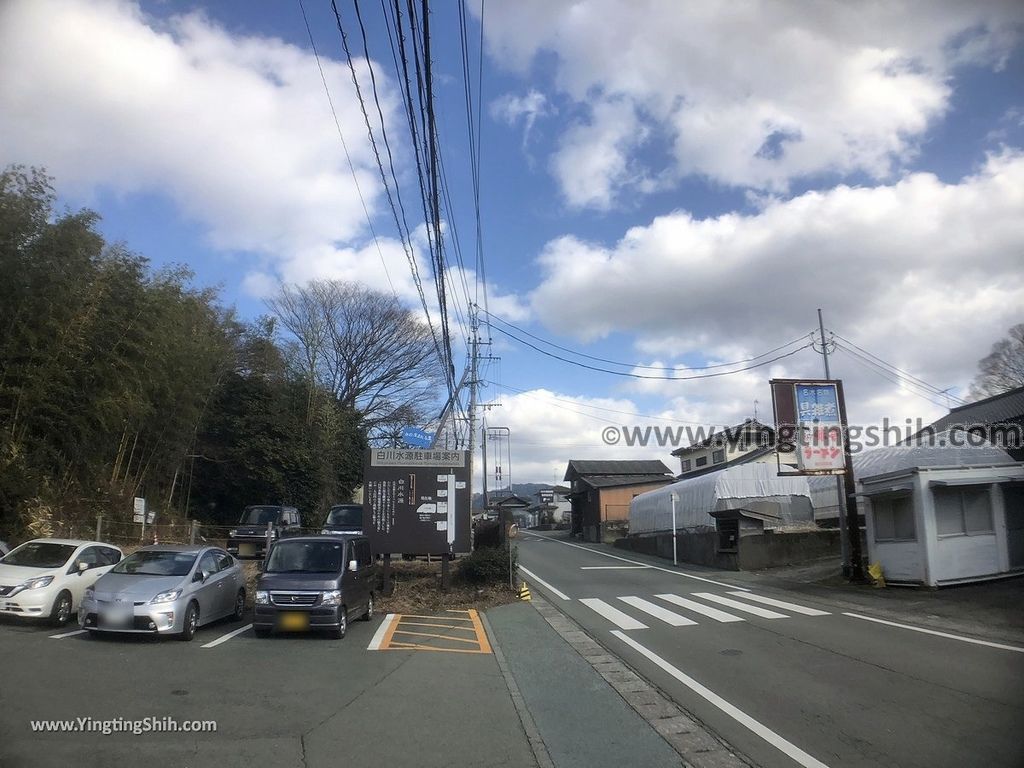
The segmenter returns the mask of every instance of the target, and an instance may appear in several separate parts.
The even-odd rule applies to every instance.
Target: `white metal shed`
[[[1024,464],[1015,462],[1004,450],[988,445],[973,448],[928,446],[884,448],[864,454],[856,464],[859,507],[865,516],[869,561],[881,563],[886,581],[939,586],[994,578],[1024,569]]]

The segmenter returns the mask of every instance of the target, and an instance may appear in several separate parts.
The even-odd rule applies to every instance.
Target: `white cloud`
[[[784,191],[791,180],[821,173],[863,173],[882,180],[916,151],[918,140],[949,110],[955,67],[968,63],[1000,68],[1019,39],[1024,4],[998,0],[968,3],[915,0],[869,4],[822,3],[796,6],[784,0],[756,0],[738,12],[735,4],[682,4],[672,0],[641,0],[625,3],[608,0],[531,0],[488,7],[486,31],[490,54],[511,69],[525,74],[539,57],[551,54],[556,89],[588,114],[587,120],[569,122],[551,167],[570,205],[607,208],[610,196],[650,190],[649,179],[665,170],[634,168],[645,135],[636,122],[668,133],[673,175],[699,174],[729,185]]]
[[[24,0],[5,4],[0,12],[0,162],[44,165],[56,178],[61,189],[86,197],[99,187],[126,194],[153,191],[170,196],[185,216],[200,223],[215,248],[263,253],[265,270],[282,269],[286,278],[296,274],[358,274],[365,266],[382,273],[375,249],[346,246],[366,239],[366,221],[312,54],[275,38],[233,35],[196,12],[163,21],[146,16],[134,3],[114,0]],[[323,63],[360,186],[371,215],[377,210],[382,188],[346,65],[324,58]],[[376,73],[386,120],[399,105],[391,85],[379,67]],[[409,273],[398,255],[390,265],[396,273]],[[248,280],[248,289],[261,291],[262,278]]]
[[[735,361],[807,334],[816,327],[816,308],[823,307],[827,326],[888,361],[938,385],[963,387],[974,376],[977,360],[1020,318],[1024,289],[1021,255],[1024,250],[1024,155],[1006,152],[990,157],[981,170],[957,184],[946,184],[929,174],[914,174],[892,185],[869,188],[838,187],[827,192],[811,192],[786,201],[771,201],[756,215],[729,214],[700,220],[680,211],[631,230],[610,248],[567,236],[548,243],[538,260],[543,275],[531,298],[536,313],[549,328],[588,342],[614,332],[635,334],[640,354],[672,361],[692,352]],[[890,387],[842,351],[836,356],[850,376],[875,377],[872,392]],[[647,383],[632,390],[672,399],[683,383]],[[809,362],[783,361],[803,374],[820,373],[820,358],[811,354]],[[733,378],[709,379],[705,386],[720,392]],[[752,388],[744,394],[748,402],[758,396]],[[755,380],[768,378],[759,368]],[[689,382],[684,392],[700,388]]]
[[[553,114],[554,110],[543,93],[532,88],[522,96],[510,93],[505,94],[497,98],[491,103],[490,110],[492,117],[499,119],[511,126],[523,121],[524,126],[524,134],[523,143],[526,144],[534,124],[538,118]]]

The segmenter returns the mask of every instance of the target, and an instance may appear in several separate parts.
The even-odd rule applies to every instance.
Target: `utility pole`
[[[863,580],[858,513],[856,508],[855,481],[848,435],[844,435],[845,472],[836,476],[836,491],[839,501],[839,520],[841,553],[843,577],[853,580]],[[822,310],[818,308],[817,312],[825,375],[826,380],[831,380],[828,350],[824,327]],[[848,428],[844,398],[840,397],[842,426]],[[848,507],[853,504],[852,513]]]
[[[469,395],[468,414],[469,425],[468,446],[468,460],[470,495],[470,515],[472,518],[472,493],[474,473],[474,457],[476,437],[476,416],[479,381],[479,342],[478,333],[479,323],[476,305],[472,305],[469,310],[470,314],[471,335]]]

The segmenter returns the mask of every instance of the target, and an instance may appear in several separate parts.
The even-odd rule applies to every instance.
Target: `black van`
[[[262,557],[265,553],[268,523],[271,527],[271,535],[274,540],[301,533],[301,520],[298,510],[293,507],[274,505],[250,505],[244,509],[237,526],[230,530],[225,548],[228,552],[241,558],[248,557]]]
[[[323,534],[363,534],[363,505],[354,503],[346,503],[333,505],[325,518],[321,532]]]
[[[344,638],[349,620],[357,617],[369,621],[373,616],[376,585],[376,571],[368,538],[356,535],[321,535],[295,537],[277,541],[272,545],[255,590],[254,630],[257,636],[265,637],[275,630],[286,632],[324,630],[339,639]]]

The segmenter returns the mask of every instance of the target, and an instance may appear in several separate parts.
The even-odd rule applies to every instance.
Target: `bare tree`
[[[308,383],[308,389],[306,423],[311,424],[314,418],[317,377],[317,372],[325,356],[328,337],[328,324],[330,320],[324,309],[326,303],[324,294],[328,287],[327,283],[312,283],[306,286],[296,286],[282,285],[277,295],[267,301],[268,307],[296,340],[299,354],[293,357],[301,362],[301,373]]]
[[[384,437],[405,425],[426,422],[436,407],[443,379],[443,369],[437,358],[430,328],[394,298],[355,283],[339,281],[315,281],[304,286],[286,286],[268,305],[296,339],[304,374],[311,376],[311,391],[318,386],[333,394],[338,403],[359,413],[371,437]]]
[[[989,355],[979,361],[979,372],[969,388],[972,401],[999,394],[1024,385],[1024,322],[1009,328],[1008,337],[995,343]]]

